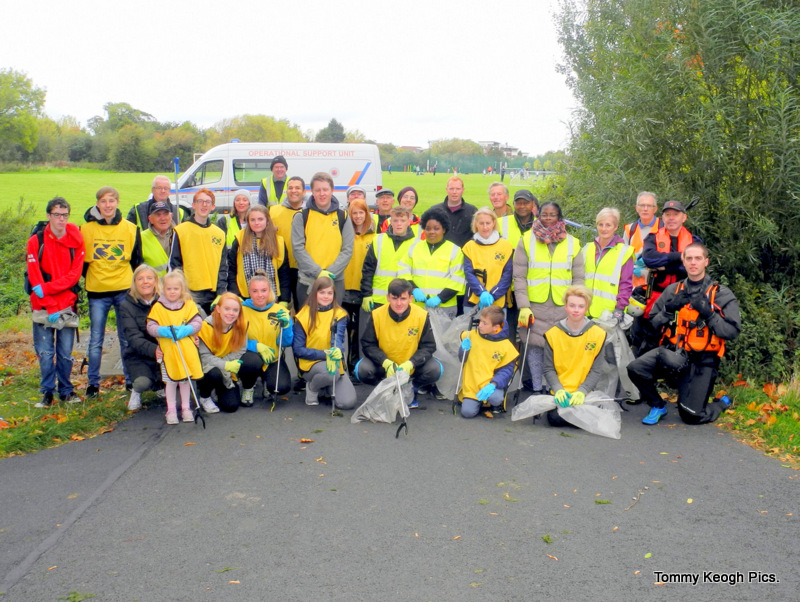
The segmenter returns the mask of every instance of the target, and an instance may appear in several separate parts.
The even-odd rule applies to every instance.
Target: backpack
[[[45,220],[36,223],[31,232],[30,236],[36,236],[38,241],[38,260],[44,283],[52,280],[52,276],[44,271],[41,267],[42,256],[43,252],[44,234],[44,230],[49,222]],[[28,270],[26,269],[24,273],[24,281],[23,285],[25,293],[29,295],[33,292],[29,278]],[[81,289],[77,283],[69,289],[79,296]],[[74,261],[75,250],[70,247],[70,261]]]

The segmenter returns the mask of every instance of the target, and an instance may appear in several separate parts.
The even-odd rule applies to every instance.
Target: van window
[[[203,163],[194,173],[191,177],[186,180],[185,187],[203,187],[218,182],[222,179],[223,164],[223,160],[214,160]]]
[[[240,186],[254,186],[260,184],[263,179],[271,176],[270,167],[271,161],[257,160],[233,160],[233,166],[235,183]]]

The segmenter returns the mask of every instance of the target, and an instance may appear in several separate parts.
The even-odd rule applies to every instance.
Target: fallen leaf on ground
[[[455,536],[453,539],[453,540],[457,540],[461,538],[460,534],[459,536]]]
[[[687,504],[691,504],[693,503],[693,499],[692,498],[688,498],[687,500]]]
[[[195,445],[195,442],[187,442],[183,445],[186,446],[190,446]]]
[[[313,439],[305,438],[301,438],[299,441],[299,442],[304,443],[313,443],[314,441]]]
[[[548,554],[547,557],[556,561],[558,561],[558,558],[554,556]]]
[[[652,557],[652,553],[649,553],[649,552],[644,555],[645,560],[646,559],[648,559]]]
[[[57,568],[57,565],[55,565],[50,567],[46,570],[50,571],[53,570]]]

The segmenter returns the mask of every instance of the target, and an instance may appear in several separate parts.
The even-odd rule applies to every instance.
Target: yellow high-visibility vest
[[[580,243],[574,236],[567,234],[567,237],[556,245],[551,257],[549,246],[535,239],[532,230],[523,237],[524,247],[528,258],[527,281],[527,293],[531,303],[545,303],[551,296],[556,305],[564,305],[564,294],[572,282],[572,263],[580,249]],[[531,252],[531,242],[532,238],[534,242],[533,254]]]

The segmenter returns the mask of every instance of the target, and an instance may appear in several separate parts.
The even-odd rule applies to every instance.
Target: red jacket
[[[44,296],[41,300],[34,292],[30,295],[32,310],[44,309],[50,314],[72,307],[77,300],[77,295],[70,289],[79,282],[82,272],[85,252],[83,239],[78,226],[68,222],[65,235],[59,239],[53,235],[49,224],[45,226],[43,234],[43,246],[40,265],[39,260],[39,238],[36,234],[30,238],[27,245],[27,268],[31,287],[41,284]],[[70,258],[70,249],[74,249],[74,257]],[[42,272],[49,275],[47,283]]]

